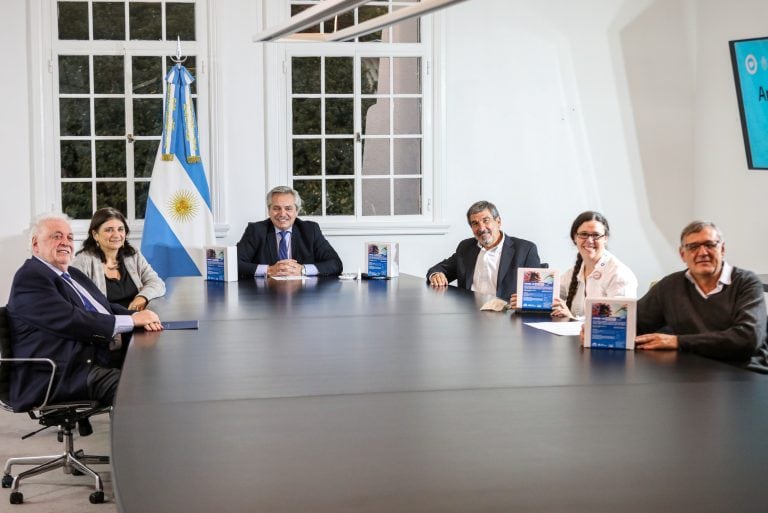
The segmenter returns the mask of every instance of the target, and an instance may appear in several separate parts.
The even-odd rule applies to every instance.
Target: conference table
[[[402,275],[392,280],[349,281],[327,278],[286,281],[255,279],[229,283],[190,278],[169,279],[167,296],[151,303],[164,320],[199,320],[199,329],[136,334],[128,350],[112,420],[112,465],[116,500],[122,513],[180,512],[262,513],[673,512],[762,512],[768,456],[768,377],[687,353],[583,349],[575,336],[556,336],[525,324],[539,319],[478,309],[487,298],[456,288],[433,290],[420,278]]]

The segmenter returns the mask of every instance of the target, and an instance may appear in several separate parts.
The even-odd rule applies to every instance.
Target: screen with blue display
[[[768,37],[760,38],[730,41],[730,49],[738,99],[748,164],[750,169],[768,169]]]

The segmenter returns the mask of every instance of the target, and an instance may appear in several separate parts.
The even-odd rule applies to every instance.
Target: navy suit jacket
[[[512,293],[516,293],[517,283],[517,270],[521,267],[540,267],[540,261],[536,245],[530,241],[505,235],[504,244],[499,265],[496,296],[500,298],[508,300]],[[471,290],[475,266],[480,250],[476,238],[469,238],[460,242],[454,254],[431,268],[427,271],[427,280],[429,284],[429,276],[437,271],[445,274],[449,283],[456,279],[458,287]]]
[[[78,293],[56,273],[35,257],[26,260],[14,277],[7,309],[11,332],[12,356],[18,358],[50,358],[57,366],[50,402],[89,399],[86,381],[92,363],[108,367],[110,360],[109,346],[115,325],[115,316],[86,311]],[[23,364],[14,365],[11,372],[10,403],[15,411],[26,411],[42,403],[47,388],[50,368],[47,364]],[[119,305],[111,304],[87,276],[73,266],[67,269],[72,278],[85,288],[107,311],[117,315],[131,315],[131,311]]]
[[[296,218],[292,227],[291,244],[292,258],[301,264],[312,264],[317,267],[319,276],[336,276],[342,272],[342,262],[336,252],[323,235],[318,224],[311,221],[306,221]],[[263,221],[249,223],[237,245],[238,263],[238,272],[241,278],[253,278],[259,264],[273,265],[278,261],[277,242],[276,230],[270,218]]]

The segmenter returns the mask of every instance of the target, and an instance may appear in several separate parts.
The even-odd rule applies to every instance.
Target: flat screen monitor
[[[749,169],[768,169],[768,37],[730,41],[729,43],[737,93],[746,152]]]

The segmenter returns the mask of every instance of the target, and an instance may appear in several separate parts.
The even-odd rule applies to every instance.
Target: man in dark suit
[[[238,259],[238,272],[241,278],[250,278],[257,276],[336,276],[342,272],[342,263],[338,255],[323,235],[318,224],[311,221],[304,221],[297,218],[301,205],[301,199],[297,191],[289,187],[281,186],[272,189],[267,195],[269,218],[263,221],[249,223],[237,245]]]
[[[56,375],[50,400],[54,402],[89,399],[98,401],[104,405],[112,405],[121,370],[112,367],[112,352],[109,345],[117,342],[119,333],[129,333],[136,327],[143,327],[151,332],[163,329],[158,316],[150,310],[134,312],[115,304],[111,304],[87,276],[75,268],[69,268],[74,252],[74,238],[68,219],[60,214],[47,214],[38,219],[31,231],[31,247],[33,256],[24,263],[15,275],[7,307],[11,332],[12,358],[48,358],[56,363]],[[18,363],[12,369],[10,388],[10,402],[15,411],[25,411],[42,403],[48,385],[49,373],[40,371],[38,364]]]
[[[467,210],[467,220],[475,237],[461,241],[453,255],[429,269],[427,276],[428,283],[434,287],[445,287],[455,279],[459,287],[485,294],[493,295],[507,300],[516,291],[517,283],[517,270],[521,267],[540,267],[540,261],[535,243],[506,235],[501,230],[501,221],[497,208],[492,203],[485,201],[478,201]]]

